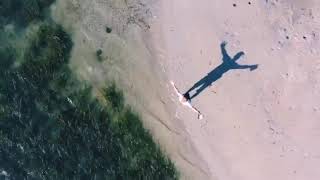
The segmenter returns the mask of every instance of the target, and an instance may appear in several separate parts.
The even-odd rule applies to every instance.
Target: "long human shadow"
[[[229,56],[227,52],[225,47],[227,43],[223,41],[220,45],[222,56],[223,56],[221,64],[210,72],[204,77],[193,85],[184,95],[185,98],[189,101],[197,96],[204,90],[213,83],[222,77],[224,73],[228,72],[229,70],[242,69],[248,69],[252,71],[258,68],[258,64],[252,65],[239,65],[239,64],[235,62],[240,59],[245,53],[243,51],[239,52],[232,58]],[[194,94],[190,96],[190,92],[194,90],[195,89],[197,89],[195,94]]]

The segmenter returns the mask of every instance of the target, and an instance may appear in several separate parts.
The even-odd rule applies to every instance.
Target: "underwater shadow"
[[[204,77],[193,85],[184,95],[185,99],[189,101],[197,96],[204,90],[213,83],[222,77],[224,73],[228,72],[229,70],[244,69],[248,69],[252,71],[258,68],[258,64],[252,65],[241,65],[235,62],[238,60],[245,54],[243,51],[239,52],[232,58],[229,56],[226,50],[226,42],[222,42],[220,45],[222,56],[222,63],[217,67],[210,72]],[[190,92],[196,89],[197,89],[195,93],[196,94],[190,95]]]

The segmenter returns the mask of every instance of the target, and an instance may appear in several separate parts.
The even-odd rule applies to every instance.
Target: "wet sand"
[[[183,124],[175,119],[175,106],[174,101],[171,97],[167,84],[168,80],[166,74],[162,73],[162,67],[155,54],[152,41],[150,41],[153,35],[150,31],[150,25],[154,19],[153,11],[156,4],[150,1],[144,2],[137,0],[126,1],[116,0],[107,2],[96,0],[92,1],[84,0],[58,0],[56,4],[52,9],[52,13],[55,20],[64,26],[72,35],[74,43],[70,66],[80,79],[89,84],[93,87],[98,97],[101,89],[105,86],[106,82],[115,81],[117,85],[124,91],[127,102],[133,109],[139,113],[142,118],[145,128],[150,130],[156,142],[160,145],[162,150],[173,160],[181,173],[182,179],[208,179],[206,173],[202,168],[201,163],[202,159],[198,154],[188,136]],[[98,49],[102,49],[101,62],[97,60],[96,53]],[[106,27],[112,27],[112,33],[106,33]]]

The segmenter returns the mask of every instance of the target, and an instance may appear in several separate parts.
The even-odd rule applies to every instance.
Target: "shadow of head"
[[[234,55],[232,59],[227,52],[226,48],[227,42],[225,41],[223,41],[220,45],[221,50],[223,58],[223,60],[230,61],[228,62],[232,61],[234,62],[238,60],[243,56],[246,54],[242,51],[238,52],[235,56]]]

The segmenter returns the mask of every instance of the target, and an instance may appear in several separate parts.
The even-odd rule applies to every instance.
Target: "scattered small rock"
[[[102,51],[101,49],[100,49],[96,51],[96,55],[99,61],[101,62],[102,60],[102,56],[101,56],[103,52]]]
[[[112,28],[108,27],[106,27],[106,31],[107,33],[111,33],[112,32]]]
[[[102,54],[102,50],[100,49],[96,51],[96,55],[99,56],[103,55]]]

